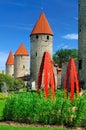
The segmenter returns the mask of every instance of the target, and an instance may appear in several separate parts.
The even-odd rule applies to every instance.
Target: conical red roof
[[[14,64],[14,60],[13,55],[11,50],[8,57],[8,58],[6,62],[7,65],[13,65]]]
[[[41,13],[41,14],[38,20],[33,29],[31,33],[31,35],[36,34],[48,34],[53,35],[53,33],[47,20],[44,13]]]
[[[17,51],[16,51],[14,55],[16,56],[19,55],[28,56],[29,55],[28,52],[25,47],[24,44],[21,44]]]

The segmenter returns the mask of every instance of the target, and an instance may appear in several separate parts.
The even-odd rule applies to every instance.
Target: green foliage
[[[3,108],[4,110],[6,100],[0,100],[0,121],[3,120]]]
[[[15,94],[7,99],[4,111],[4,119],[7,120],[11,120],[21,122],[37,123],[50,124],[59,124],[61,115],[62,107],[64,105],[62,105],[65,100],[61,94],[63,94],[64,93],[60,91],[56,94],[56,98],[53,100],[51,100],[51,97],[48,99],[45,98],[42,92],[39,96],[37,93],[25,93]],[[61,98],[60,96],[61,95]]]
[[[39,93],[41,94],[39,96],[38,93],[32,92],[33,93],[29,92],[29,93],[24,92],[16,94],[13,95],[9,97],[6,101],[5,107],[3,113],[4,120],[15,121],[20,122],[31,123],[35,123],[55,125],[59,125],[76,126],[86,126],[86,104],[86,98],[85,96],[79,97],[76,96],[72,102],[71,103],[69,99],[64,99],[64,92],[60,90],[59,89],[56,93],[56,96],[54,100],[51,99],[51,95],[47,100],[44,96],[43,92]]]
[[[5,94],[0,92],[0,100],[3,99],[7,99],[8,98],[8,94]]]
[[[0,89],[4,82],[5,82],[7,86],[8,90],[10,90],[13,85],[14,80],[13,79],[12,77],[6,74],[0,74]]]
[[[20,90],[22,87],[23,89],[24,81],[20,79],[14,79],[14,90]]]
[[[24,82],[20,79],[15,79],[10,76],[11,75],[4,74],[0,74],[0,90],[1,92],[1,88],[4,82],[5,84],[6,82],[7,90],[10,91],[18,90],[23,87]]]
[[[69,62],[67,61],[71,58],[74,58],[76,60],[78,57],[78,50],[74,49],[63,49],[56,51],[57,52],[53,55],[53,59],[54,63],[60,64],[58,65],[61,67],[62,67],[62,63]]]
[[[63,102],[62,107],[61,113],[60,122],[61,124],[70,125],[71,125],[72,121],[71,121],[72,107],[71,103],[70,103],[69,99],[67,99]]]
[[[86,104],[85,106],[86,102],[86,96],[82,96],[80,99],[79,103],[77,107],[78,108],[76,112],[76,117],[75,122],[74,122],[76,126],[82,126],[86,127]]]

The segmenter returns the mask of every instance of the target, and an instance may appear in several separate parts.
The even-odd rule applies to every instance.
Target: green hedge
[[[34,123],[51,124],[55,124],[60,125],[60,124],[64,125],[73,126],[83,126],[86,121],[86,107],[85,102],[86,104],[86,100],[85,96],[84,96],[80,98],[75,98],[71,103],[69,99],[64,99],[64,95],[63,91],[57,91],[56,96],[54,100],[51,99],[51,95],[47,100],[44,96],[42,92],[39,96],[37,93],[33,92],[34,93],[23,93],[15,94],[7,99],[3,113],[4,117],[4,120],[17,121],[17,122]]]
[[[80,99],[79,103],[77,107],[78,109],[77,108],[76,115],[75,122],[74,122],[76,126],[82,126],[86,127],[86,96],[82,96]]]

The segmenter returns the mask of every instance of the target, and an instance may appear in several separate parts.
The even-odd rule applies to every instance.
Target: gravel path
[[[40,127],[53,128],[67,128],[62,125],[58,126],[59,125],[47,125],[33,124],[28,124],[15,122],[9,121],[5,121],[7,122],[0,122],[0,125],[4,125],[13,126],[26,127]],[[76,128],[68,128],[68,130],[86,130],[86,128],[78,127]]]

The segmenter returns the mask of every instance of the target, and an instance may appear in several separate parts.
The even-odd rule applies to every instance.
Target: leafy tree
[[[74,58],[76,60],[78,57],[78,50],[76,49],[63,49],[56,51],[54,55],[53,56],[53,61],[55,65],[56,63],[61,67],[62,67],[62,63],[69,62],[67,61],[71,58]]]
[[[11,75],[4,74],[0,74],[0,89],[1,89],[1,88],[3,84],[3,83],[7,83],[6,84],[8,91],[17,90],[21,88],[23,87],[24,82],[20,79],[15,79],[10,76]],[[17,89],[17,88],[18,88],[18,89]],[[1,90],[0,90],[0,91],[1,91]]]
[[[21,89],[22,88],[24,84],[23,80],[19,79],[15,79],[14,82],[14,89],[17,90]]]
[[[12,88],[10,87],[13,87],[13,83],[14,81],[12,77],[6,74],[0,74],[0,89],[4,82],[5,82],[7,86],[8,90]]]

